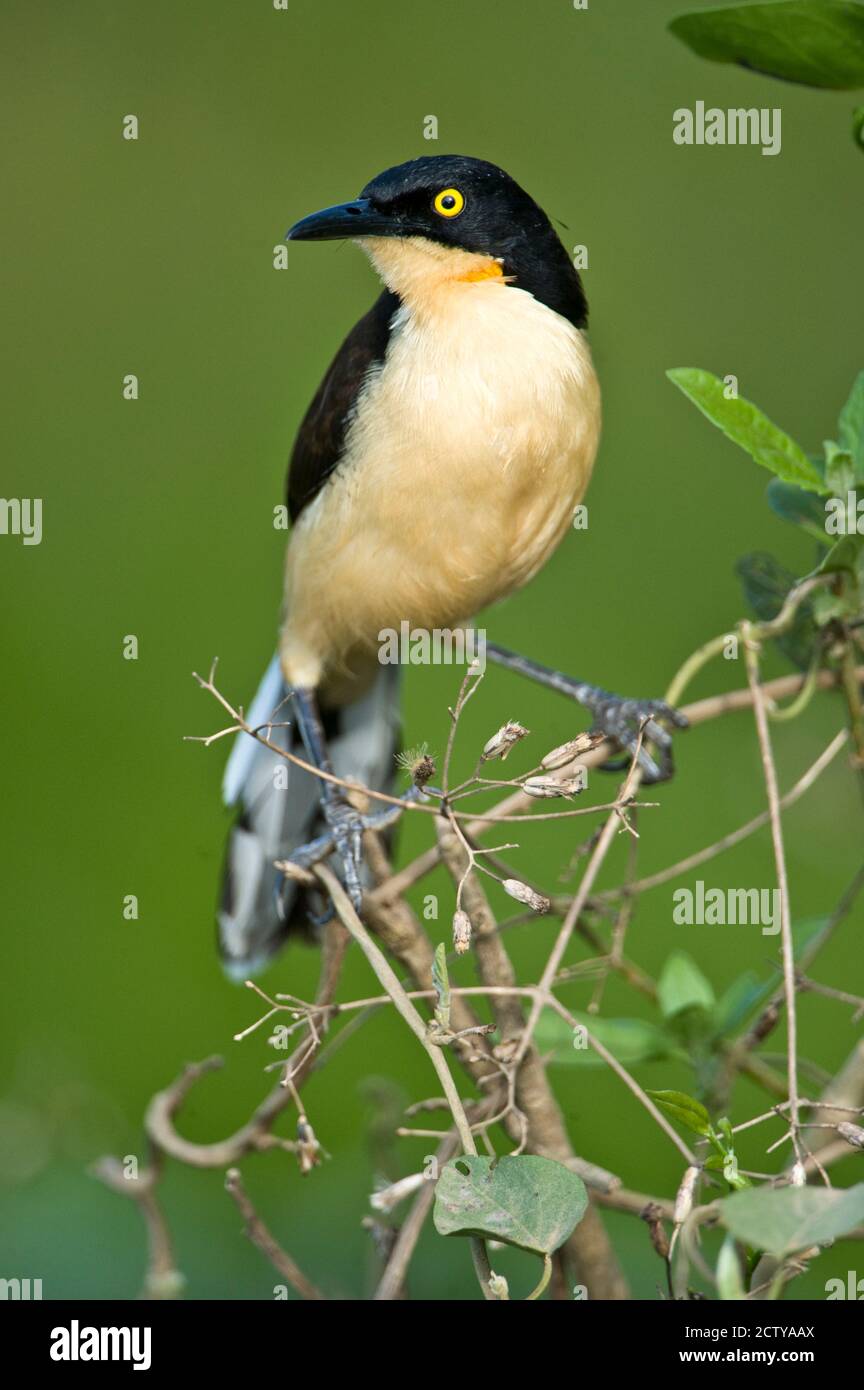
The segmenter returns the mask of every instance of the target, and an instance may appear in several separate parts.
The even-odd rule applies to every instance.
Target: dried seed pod
[[[471,942],[472,930],[471,922],[468,914],[461,910],[457,910],[453,916],[452,924],[454,949],[459,954],[463,954],[468,951]]]
[[[695,1187],[701,1171],[697,1166],[691,1166],[686,1169],[676,1196],[673,1214],[673,1219],[676,1225],[682,1224],[691,1213],[693,1206]]]
[[[483,761],[500,758],[503,762],[517,742],[526,737],[529,731],[516,721],[508,721],[486,743],[481,756]]]
[[[661,1259],[668,1260],[670,1249],[669,1242],[662,1219],[663,1208],[658,1204],[650,1202],[642,1210],[639,1215],[648,1225],[651,1242],[655,1251]]]
[[[304,1113],[298,1117],[297,1130],[296,1154],[301,1175],[306,1175],[322,1161],[321,1146]]]
[[[568,798],[581,793],[584,789],[585,784],[583,775],[577,775],[569,778],[561,779],[539,776],[529,778],[521,784],[522,790],[529,795],[535,798]]]
[[[859,1149],[864,1149],[864,1128],[849,1122],[842,1122],[837,1125],[837,1133],[852,1146]]]
[[[512,879],[502,880],[502,886],[509,896],[540,914],[548,912],[551,906],[550,899],[538,893],[528,885],[518,880]]]
[[[599,745],[605,738],[605,734],[598,732],[583,732],[574,738],[550,751],[541,761],[541,766],[547,770],[554,770],[564,766],[575,758],[583,755]]]
[[[379,1189],[369,1197],[370,1204],[376,1211],[385,1212],[390,1212],[404,1200],[421,1188],[426,1180],[423,1173],[415,1173],[398,1180],[392,1184]]]

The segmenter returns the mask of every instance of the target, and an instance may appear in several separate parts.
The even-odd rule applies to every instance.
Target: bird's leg
[[[361,836],[364,828],[364,817],[346,801],[344,790],[323,776],[321,802],[324,815],[331,833],[334,846],[342,862],[345,887],[356,909],[360,911],[362,900],[362,887],[360,879],[360,867],[362,856]],[[292,692],[298,725],[309,759],[321,773],[333,774],[315,693],[309,689],[295,687]]]
[[[646,784],[670,779],[674,772],[671,735],[664,726],[664,722],[680,729],[689,726],[685,716],[661,700],[643,700],[620,697],[598,687],[542,665],[499,646],[487,642],[486,653],[488,658],[505,667],[574,699],[590,711],[593,717],[593,729],[602,733],[632,756],[637,751]],[[639,748],[639,733],[644,724],[644,738],[653,744],[656,756],[652,756],[644,745]],[[621,767],[621,763],[606,763],[603,769],[612,770]]]
[[[389,805],[383,809],[364,814],[352,807],[345,798],[344,789],[322,777],[322,808],[329,828],[327,832],[291,851],[290,860],[302,868],[309,869],[324,858],[335,848],[342,861],[346,888],[356,908],[360,910],[362,895],[360,868],[362,857],[361,835],[366,831],[382,832],[394,824],[404,811],[400,805]],[[297,723],[309,758],[320,771],[333,774],[316,698],[312,691],[294,687],[292,693],[297,714]],[[402,801],[427,800],[422,789],[412,786],[404,794]]]

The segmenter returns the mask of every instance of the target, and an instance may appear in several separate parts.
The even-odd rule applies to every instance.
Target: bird
[[[240,733],[226,767],[223,799],[240,810],[228,837],[218,920],[219,948],[227,974],[241,980],[266,965],[292,932],[315,936],[323,921],[324,901],[274,867],[277,860],[311,863],[323,847],[337,851],[346,888],[362,910],[361,832],[367,822],[328,774],[379,791],[392,785],[399,737],[398,668],[380,661],[380,634],[408,621],[414,630],[451,630],[529,583],[566,535],[591,477],[600,438],[602,398],[586,334],[589,310],[582,280],[544,210],[509,174],[493,163],[461,154],[415,157],[375,176],[355,198],[303,217],[286,234],[290,243],[350,240],[365,253],[383,285],[376,301],[343,341],[299,426],[287,473],[287,507],[291,519],[278,646],[245,719],[252,728],[270,722],[268,743],[301,754],[325,779]],[[637,752],[649,780],[670,775],[670,725],[683,727],[683,717],[660,701],[628,700],[490,643],[486,655],[579,701],[624,752]],[[636,739],[646,719],[657,761]],[[292,706],[293,720],[277,713]]]

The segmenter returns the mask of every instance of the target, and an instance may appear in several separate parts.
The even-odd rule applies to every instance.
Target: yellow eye
[[[451,187],[445,189],[438,193],[434,200],[433,206],[436,213],[446,218],[453,218],[459,215],[465,206],[465,198],[457,188]]]

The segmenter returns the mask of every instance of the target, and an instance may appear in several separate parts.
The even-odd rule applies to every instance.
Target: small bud
[[[425,754],[417,761],[412,770],[412,780],[417,787],[421,788],[428,784],[436,774],[436,765],[434,760],[430,755]]]
[[[492,1294],[494,1299],[501,1301],[509,1300],[509,1286],[506,1278],[491,1271],[488,1286]]]
[[[521,784],[522,790],[529,795],[536,798],[545,798],[568,797],[581,793],[584,789],[584,776],[576,776],[559,780],[551,777],[536,776],[529,778]]]
[[[790,1179],[791,1185],[797,1187],[805,1187],[807,1180],[806,1168],[803,1162],[797,1161],[793,1166],[791,1170]]]
[[[422,788],[433,778],[436,772],[436,766],[434,758],[428,753],[428,745],[424,743],[418,747],[406,750],[396,755],[396,761],[399,767],[407,772],[415,786]]]
[[[864,1149],[864,1129],[860,1126],[847,1122],[841,1122],[837,1127],[837,1133],[852,1146],[859,1149]]]
[[[485,762],[500,757],[503,762],[515,744],[527,735],[529,731],[516,721],[509,721],[492,736],[485,745],[481,756]]]
[[[507,879],[502,881],[502,886],[509,896],[529,907],[534,911],[541,914],[548,912],[551,906],[550,899],[538,893],[528,885],[518,880],[512,879]]]
[[[296,1152],[300,1173],[305,1176],[316,1166],[321,1163],[321,1146],[316,1137],[314,1132],[305,1115],[298,1116]]]
[[[691,1165],[686,1170],[676,1195],[673,1216],[674,1223],[679,1226],[685,1221],[692,1211],[695,1187],[700,1174],[700,1168]]]
[[[472,930],[471,922],[468,914],[461,910],[454,912],[452,924],[454,948],[457,954],[463,954],[468,951],[471,942]]]
[[[542,759],[541,766],[547,770],[554,770],[564,766],[578,757],[590,751],[604,741],[605,735],[599,732],[583,732],[573,739],[553,749]]]

